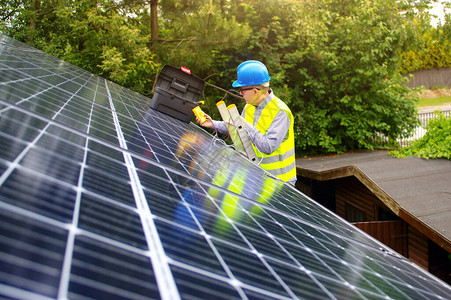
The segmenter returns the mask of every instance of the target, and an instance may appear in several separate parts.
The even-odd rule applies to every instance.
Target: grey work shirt
[[[256,148],[263,153],[270,154],[275,151],[288,136],[288,131],[290,127],[290,119],[285,111],[279,110],[265,134],[263,134],[255,127],[261,115],[261,113],[265,106],[275,97],[271,90],[270,93],[261,103],[256,106],[253,123],[245,122],[245,127],[250,139]],[[213,124],[217,131],[221,133],[225,134],[229,131],[223,121],[217,121],[213,120]],[[245,119],[245,108],[240,115]],[[289,182],[296,181],[295,177]]]

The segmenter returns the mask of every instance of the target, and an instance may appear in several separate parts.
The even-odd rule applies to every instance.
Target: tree
[[[297,149],[306,149],[302,152],[337,152],[358,148],[374,148],[373,136],[379,132],[392,139],[410,133],[416,124],[415,97],[409,89],[402,87],[403,80],[399,73],[399,54],[405,40],[403,19],[398,13],[396,3],[390,0],[376,1],[341,2],[325,0],[308,4],[310,14],[300,25],[305,29],[294,42],[306,46],[286,55],[286,61],[290,64],[285,68],[286,80],[293,99],[300,99],[290,104],[297,113],[295,117],[297,124],[296,137]]]
[[[403,84],[403,78],[400,74],[401,53],[414,38],[415,24],[407,16],[414,13],[412,3],[426,4],[431,1],[362,0],[356,1],[318,0],[312,1],[286,0],[183,0],[126,0],[122,1],[92,0],[86,1],[68,0],[39,1],[38,9],[33,9],[35,1],[27,0],[14,13],[14,17],[8,19],[12,26],[4,26],[2,30],[10,35],[77,65],[145,94],[149,94],[157,71],[165,64],[188,67],[195,74],[212,84],[228,89],[235,78],[237,65],[247,59],[261,60],[267,65],[272,77],[271,84],[276,94],[290,106],[295,116],[296,155],[318,152],[339,152],[355,148],[375,148],[372,138],[377,132],[394,139],[399,135],[407,135],[416,125],[415,96]],[[217,117],[215,103],[226,95],[223,90],[213,89],[207,85],[202,96],[207,103],[204,107],[210,115]],[[230,96],[226,102],[244,104]],[[403,16],[399,12],[400,7],[409,9]],[[158,32],[152,24],[158,18]]]
[[[402,60],[401,72],[406,73],[421,69],[426,69],[446,67],[451,67],[451,36],[450,32],[451,26],[451,16],[449,13],[445,15],[445,20],[443,24],[440,22],[436,28],[431,25],[431,16],[428,10],[430,7],[431,2],[438,2],[436,1],[418,1],[420,2],[407,3],[405,7],[407,12],[405,18],[407,24],[406,31],[409,41],[410,42],[406,43],[401,56]]]
[[[223,59],[220,53],[224,50],[239,46],[245,42],[250,35],[250,28],[245,24],[239,23],[233,15],[223,11],[228,9],[228,7],[220,6],[220,2],[211,0],[203,1],[165,1],[161,3],[160,33],[158,43],[154,44],[153,47],[167,63],[175,65],[185,65],[190,66],[195,72],[200,73],[210,68],[213,63]]]
[[[5,29],[8,34],[60,58],[92,72],[98,74],[145,94],[151,90],[154,78],[159,69],[160,65],[147,45],[150,36],[141,33],[124,7],[108,0],[72,1],[54,0],[56,1],[24,1],[22,5],[17,7],[15,17],[10,19],[11,26]]]

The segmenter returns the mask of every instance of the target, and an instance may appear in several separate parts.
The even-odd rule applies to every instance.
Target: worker
[[[237,80],[231,85],[236,88],[240,88],[240,93],[247,102],[241,114],[242,117],[245,121],[245,128],[253,145],[257,158],[260,162],[260,166],[271,174],[285,182],[295,184],[296,180],[296,174],[294,140],[294,118],[288,106],[281,100],[275,96],[269,85],[270,77],[266,66],[261,62],[254,60],[249,60],[240,64],[237,69]],[[227,133],[227,125],[222,121],[218,121],[209,118],[200,125],[209,128],[214,127],[219,133]]]

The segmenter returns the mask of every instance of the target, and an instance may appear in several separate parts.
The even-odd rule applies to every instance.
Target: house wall
[[[429,266],[428,239],[421,233],[409,225],[408,234],[408,242],[409,244],[408,255],[407,257],[413,262],[420,266],[426,270],[429,270]]]
[[[363,215],[363,219],[353,225],[358,227],[419,266],[448,283],[451,283],[451,262],[446,251],[434,243],[423,234],[392,213],[372,192],[355,177],[349,177],[333,181],[334,185],[336,204],[336,213],[351,222],[356,222],[351,218],[357,215],[354,213],[350,215],[352,209],[360,211]],[[350,211],[349,207],[353,207]]]
[[[352,223],[357,227],[361,229],[392,249],[398,253],[406,257],[408,256],[408,238],[407,240],[408,227],[407,223],[401,220],[397,220],[395,221],[382,221],[368,222]]]
[[[429,266],[429,272],[441,279],[451,285],[451,258],[449,253],[435,243],[428,239]]]
[[[348,177],[342,179],[336,180],[334,186],[335,190],[336,208],[336,213],[351,222],[360,222],[379,221],[379,208],[389,211],[389,209],[378,198],[355,177]],[[355,210],[359,210],[363,214],[363,218],[359,220],[353,218],[355,215]],[[354,209],[354,215],[352,212]]]
[[[430,272],[447,283],[451,284],[451,258],[448,258],[449,253],[426,237],[426,236],[408,224],[397,216],[362,183],[356,177],[352,176],[343,178],[325,181],[319,181],[306,178],[298,178],[298,183],[303,185],[298,187],[303,189],[311,197],[319,203],[355,225],[372,236],[418,265],[422,268]],[[357,222],[354,218],[361,218]]]

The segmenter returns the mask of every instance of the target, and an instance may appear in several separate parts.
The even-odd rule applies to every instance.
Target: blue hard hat
[[[270,78],[268,71],[265,65],[259,61],[254,60],[250,60],[242,63],[237,67],[237,80],[231,85],[234,87],[238,87],[255,85],[259,85],[268,82]]]

